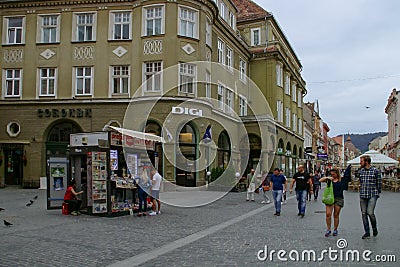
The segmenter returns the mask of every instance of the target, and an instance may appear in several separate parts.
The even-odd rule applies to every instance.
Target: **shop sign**
[[[305,150],[306,153],[312,153],[312,147],[306,147]]]
[[[328,159],[328,155],[326,154],[317,154],[317,158],[320,160],[327,160]]]
[[[185,107],[181,107],[177,106],[179,107],[172,107],[172,109],[171,113],[173,114],[177,114],[182,115],[182,114],[186,115],[190,115],[195,116],[202,117],[202,111],[201,109],[189,108]]]
[[[124,145],[126,147],[137,149],[155,150],[154,149],[154,141],[130,136],[128,135],[122,135],[121,133],[111,132],[111,145],[116,146],[120,146]]]
[[[45,118],[43,117],[50,118],[50,117],[57,118],[84,118],[82,117],[91,118],[92,116],[92,109],[89,108],[85,109],[77,108],[79,109],[39,109],[37,110],[37,114],[39,118]]]
[[[107,133],[99,132],[97,133],[85,133],[71,134],[70,137],[70,145],[71,147],[88,146],[98,146],[100,140],[107,140],[108,138]]]

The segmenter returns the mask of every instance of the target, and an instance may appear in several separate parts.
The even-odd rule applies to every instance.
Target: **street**
[[[325,238],[325,208],[320,200],[307,203],[306,217],[302,218],[297,216],[297,204],[294,194],[288,194],[288,203],[283,205],[281,217],[273,216],[274,210],[273,204],[260,204],[262,196],[256,194],[256,202],[245,202],[245,193],[229,193],[223,198],[204,207],[192,208],[180,208],[163,205],[161,215],[144,217],[128,216],[108,218],[84,215],[78,216],[61,215],[61,210],[46,210],[45,190],[35,190],[6,188],[0,190],[0,207],[6,209],[0,213],[0,217],[14,224],[10,228],[2,224],[0,228],[0,266],[181,266],[288,266],[296,264],[294,250],[300,253],[299,261],[304,250],[315,250],[317,261],[302,261],[312,266],[399,266],[392,260],[400,260],[400,235],[397,223],[400,218],[399,193],[383,192],[376,207],[379,235],[367,240],[360,239],[363,234],[358,192],[345,192],[345,206],[342,211],[338,236]],[[346,261],[344,257],[331,260],[328,255],[320,253],[329,248],[342,251],[345,256],[347,250],[358,250],[360,254],[360,262]],[[365,250],[371,250],[370,262],[364,262],[362,256]],[[40,196],[29,208],[24,205],[36,195]],[[376,254],[391,262],[374,262]],[[348,244],[339,249],[338,239]],[[264,251],[267,246],[268,257],[263,262]],[[278,250],[283,250],[287,253],[278,258]],[[320,254],[324,256],[319,262]],[[275,249],[275,254],[269,255]]]

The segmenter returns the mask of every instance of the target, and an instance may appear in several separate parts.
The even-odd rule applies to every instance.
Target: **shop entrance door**
[[[8,147],[4,148],[5,160],[5,184],[8,185],[20,185],[22,184],[23,174],[23,163],[22,165],[23,159],[22,161],[23,153],[23,147],[19,145],[14,146],[16,147]]]
[[[186,166],[186,170],[183,170],[179,168],[176,168],[176,184],[180,186],[191,187],[195,187],[196,185],[196,171],[195,173],[196,168],[195,163],[194,163],[190,161],[195,161],[196,158],[195,155],[184,155],[186,159],[183,166]],[[177,166],[181,166],[183,165],[179,165]]]

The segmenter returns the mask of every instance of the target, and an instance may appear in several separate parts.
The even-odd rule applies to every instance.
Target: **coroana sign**
[[[171,113],[173,114],[186,115],[190,115],[195,116],[202,117],[203,113],[204,112],[200,109],[192,108],[182,107],[176,106],[178,107],[172,107],[172,109]]]
[[[111,145],[116,146],[120,146],[125,145],[123,146],[135,149],[139,149],[154,150],[154,141],[135,137],[127,135],[124,135],[120,133],[116,132],[111,132]]]

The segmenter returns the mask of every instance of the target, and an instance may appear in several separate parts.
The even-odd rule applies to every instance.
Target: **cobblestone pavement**
[[[398,263],[364,262],[361,255],[363,251],[372,250],[371,259],[379,254],[385,256],[394,255],[399,262],[400,235],[399,230],[400,209],[399,205],[400,193],[384,192],[377,205],[376,212],[379,230],[379,236],[366,240],[361,240],[362,226],[357,192],[345,192],[345,206],[342,211],[338,237],[324,238],[325,222],[324,206],[320,201],[308,203],[306,215],[303,219],[297,216],[297,203],[292,195],[288,200],[288,204],[283,206],[282,215],[278,217],[273,216],[274,211],[273,204],[266,205],[260,204],[262,197],[256,196],[257,202],[245,202],[245,193],[230,193],[220,200],[204,207],[194,208],[179,208],[163,205],[161,215],[142,217],[128,216],[109,218],[84,215],[78,216],[62,216],[60,210],[46,210],[45,190],[0,189],[0,207],[5,208],[0,214],[0,218],[14,223],[10,228],[0,224],[0,266],[135,266],[278,266],[295,265],[288,257],[295,250],[301,254],[303,250],[315,250],[318,258],[323,250],[335,249],[345,255],[348,250],[359,250],[361,258],[360,262],[330,261],[328,254],[324,254],[324,262],[306,262],[311,266],[398,266]],[[259,261],[256,254],[267,246],[268,254],[273,250],[286,250],[288,262],[278,261],[277,252],[273,255],[273,260]],[[337,242],[341,237],[347,241],[347,248],[338,249]],[[40,196],[30,208],[24,205],[35,195]]]

